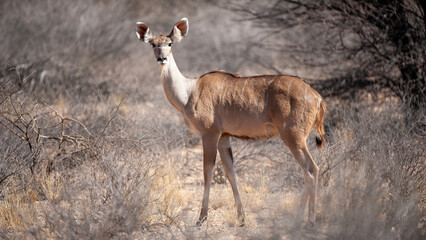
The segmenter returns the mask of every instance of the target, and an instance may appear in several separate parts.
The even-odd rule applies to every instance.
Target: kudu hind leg
[[[300,217],[303,219],[304,212],[306,207],[306,204],[309,199],[308,210],[308,222],[313,223],[315,219],[315,203],[317,187],[318,178],[318,174],[319,168],[313,160],[310,154],[306,145],[306,141],[302,137],[298,137],[296,134],[286,133],[280,131],[281,136],[284,142],[291,152],[297,162],[301,167],[303,171],[304,177],[304,190],[303,190],[300,202]]]
[[[208,136],[202,138],[203,150],[203,163],[204,185],[204,191],[201,211],[199,219],[196,224],[196,226],[201,226],[203,222],[207,219],[208,211],[208,206],[210,190],[211,183],[213,175],[213,170],[217,153],[218,141],[218,136]]]
[[[316,198],[318,181],[318,177],[319,169],[317,165],[312,158],[308,150],[305,145],[305,147],[303,150],[305,157],[307,161],[307,176],[305,181],[308,181],[308,185],[309,193],[308,192],[309,198],[308,217],[308,221],[313,224],[315,220],[315,210]]]
[[[302,195],[300,204],[301,210],[301,216],[303,216],[304,210],[306,206],[308,200],[308,222],[312,224],[315,220],[315,205],[316,195],[317,189],[318,175],[319,168],[313,160],[306,146],[305,146],[300,149],[295,149],[291,150],[291,151],[299,164],[302,167],[304,175],[304,192]]]
[[[232,189],[235,202],[237,209],[239,223],[240,227],[244,225],[245,217],[242,204],[239,193],[237,185],[237,182],[236,175],[233,163],[234,162],[233,157],[232,150],[230,145],[230,141],[229,137],[222,137],[219,141],[219,145],[218,147],[224,169],[227,177],[230,183]]]

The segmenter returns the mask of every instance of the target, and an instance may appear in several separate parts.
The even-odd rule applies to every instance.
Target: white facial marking
[[[140,39],[141,39],[141,37],[139,33],[137,32],[136,31],[137,38]]]

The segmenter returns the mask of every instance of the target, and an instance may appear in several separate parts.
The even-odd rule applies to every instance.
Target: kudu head
[[[185,37],[188,32],[189,28],[188,18],[183,18],[175,24],[171,32],[167,37],[161,34],[157,36],[153,35],[150,28],[142,22],[136,22],[136,34],[139,40],[141,41],[150,43],[153,49],[154,55],[160,65],[165,65],[168,61],[168,57],[171,52],[171,47],[173,43],[178,42]]]

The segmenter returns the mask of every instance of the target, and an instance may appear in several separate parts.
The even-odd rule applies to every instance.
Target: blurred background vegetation
[[[232,0],[212,1],[205,0],[111,1],[4,0],[0,2],[0,53],[0,237],[7,239],[40,239],[53,238],[80,239],[209,238],[225,238],[231,235],[236,238],[341,239],[423,239],[426,233],[425,184],[425,62],[426,56],[425,3],[416,0],[354,1],[273,0],[269,1]],[[178,114],[165,100],[160,80],[160,72],[149,46],[138,41],[134,32],[136,21],[142,21],[150,26],[154,34],[169,34],[174,23],[183,17],[189,18],[190,29],[187,37],[172,49],[181,72],[188,77],[196,77],[210,70],[219,69],[244,75],[269,74],[297,75],[305,79],[324,96],[328,106],[326,117],[327,144],[323,151],[313,150],[312,154],[321,168],[317,224],[313,229],[304,229],[292,223],[303,180],[299,167],[279,139],[257,142],[232,141],[236,159],[235,164],[248,220],[247,226],[242,229],[234,228],[236,216],[230,189],[219,166],[216,171],[215,180],[207,229],[193,230],[200,206],[202,189],[201,156],[198,138],[186,130]]]

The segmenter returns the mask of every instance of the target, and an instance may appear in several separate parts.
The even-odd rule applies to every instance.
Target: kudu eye
[[[173,43],[174,42],[171,42],[167,45],[171,47]]]
[[[156,44],[155,43],[151,43],[151,45],[154,49],[156,46]]]

